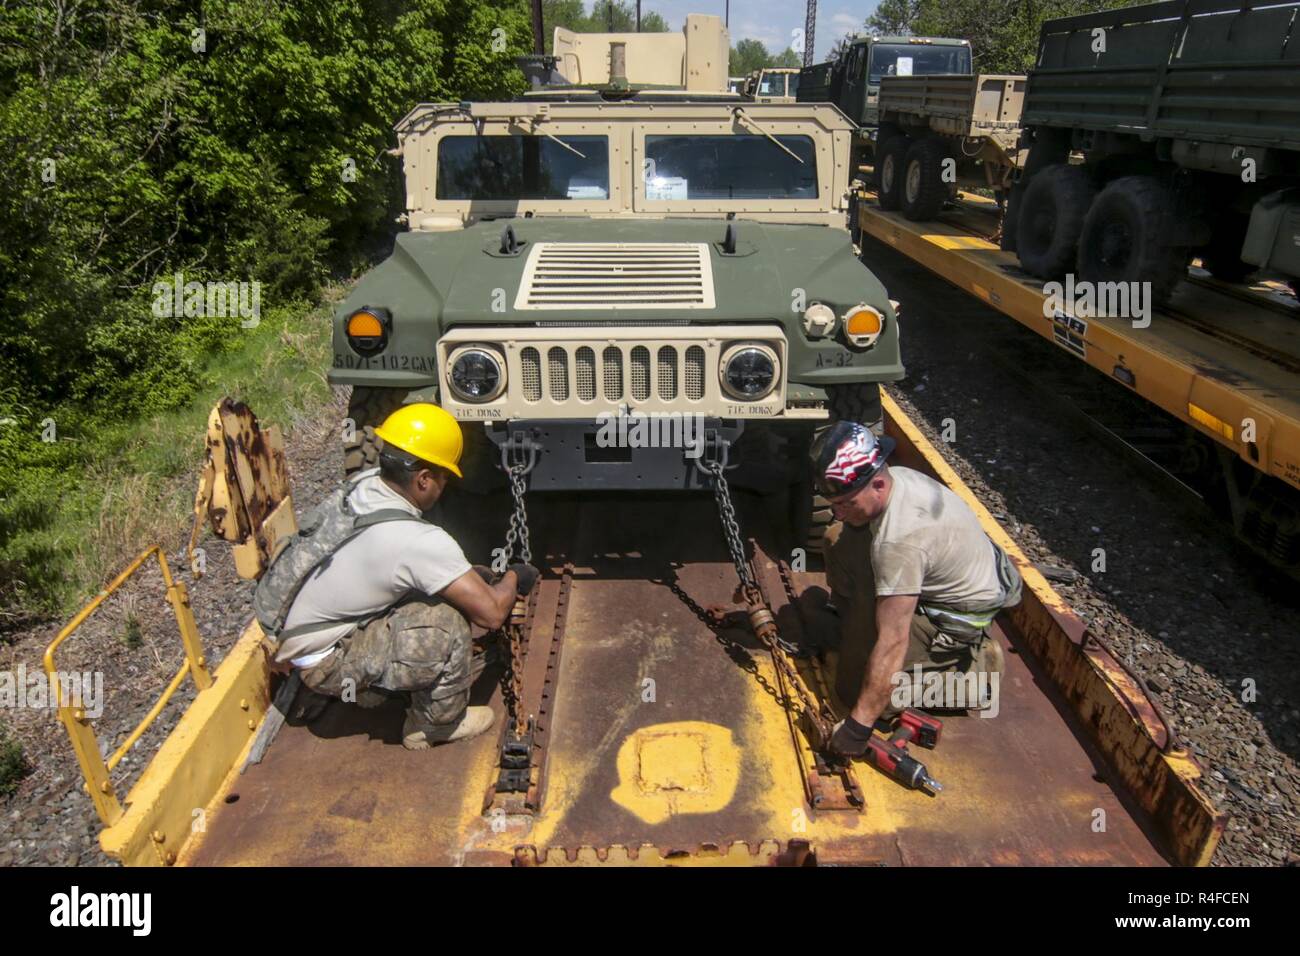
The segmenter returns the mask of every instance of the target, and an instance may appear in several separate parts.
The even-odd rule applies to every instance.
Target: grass
[[[0,722],[0,797],[7,797],[17,790],[19,784],[29,771],[30,767],[25,759],[21,745],[18,741],[12,738],[4,724]]]
[[[64,438],[80,443],[75,451],[80,467],[61,474],[33,475],[30,514],[15,522],[24,562],[0,612],[0,630],[29,619],[69,614],[148,545],[160,542],[171,551],[191,522],[194,491],[193,478],[201,464],[208,416],[214,404],[226,395],[247,402],[262,422],[283,425],[308,420],[330,400],[326,371],[330,357],[330,317],[344,287],[333,284],[320,304],[301,303],[264,311],[258,328],[238,332],[247,339],[212,358],[204,368],[203,384],[186,407],[137,421],[83,423]]]

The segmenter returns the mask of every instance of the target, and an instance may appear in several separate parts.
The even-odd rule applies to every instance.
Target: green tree
[[[524,87],[512,59],[532,48],[525,0],[85,0],[68,4],[0,3],[0,284],[0,496],[0,605],[37,590],[58,546],[29,536],[49,524],[62,486],[91,463],[77,457],[103,423],[117,424],[184,405],[202,384],[209,358],[242,342],[240,315],[179,316],[155,310],[154,284],[182,273],[184,281],[259,281],[263,310],[312,298],[323,276],[356,272],[391,235],[403,198],[392,125],[420,100],[502,97]],[[57,422],[57,441],[41,441],[44,420]]]
[[[802,66],[802,57],[791,48],[788,48],[781,53],[771,58],[768,66],[786,68]]]
[[[866,20],[865,24],[869,32],[876,32],[883,35],[912,35],[914,25],[919,15],[923,0],[881,0],[876,9]]]
[[[769,66],[771,58],[765,46],[760,40],[746,38],[741,40],[732,47],[729,58],[729,76],[744,76],[753,71]]]
[[[1045,20],[1132,5],[1128,0],[920,0],[920,9],[912,25],[914,34],[963,38],[971,41],[975,71],[991,73],[1023,73],[1032,68],[1036,58],[1038,38],[1041,26]]]
[[[543,0],[543,16],[545,48],[548,53],[553,51],[554,27],[559,26],[581,33],[634,32],[636,28],[635,4],[626,0],[615,0],[612,6],[613,30],[610,30],[610,7],[605,0],[592,0],[589,12],[583,0]],[[645,9],[643,4],[641,23],[641,32],[671,32],[672,28],[661,14]]]

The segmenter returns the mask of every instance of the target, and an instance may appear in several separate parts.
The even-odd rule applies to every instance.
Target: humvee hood
[[[526,323],[559,319],[585,321],[662,321],[668,316],[696,323],[784,320],[792,316],[792,303],[815,300],[831,273],[851,268],[859,290],[864,276],[845,231],[817,225],[763,223],[741,219],[733,221],[737,238],[735,254],[724,253],[727,219],[597,220],[587,219],[528,218],[477,223],[459,232],[406,233],[398,237],[396,254],[426,280],[442,307],[438,320],[444,330],[462,325]],[[622,303],[620,308],[590,307],[566,309],[516,308],[516,299],[531,251],[537,244],[674,243],[706,245],[715,306],[708,308],[664,309]],[[520,247],[514,256],[501,253],[502,235],[509,225]],[[884,301],[885,291],[873,279],[873,295]]]

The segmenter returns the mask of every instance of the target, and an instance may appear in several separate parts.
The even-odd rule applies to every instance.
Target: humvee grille
[[[522,349],[521,356],[522,388],[525,399],[532,401],[539,401],[542,396],[542,389],[540,363],[540,356],[538,350],[532,347]]]
[[[635,400],[643,401],[649,398],[650,392],[650,357],[649,350],[644,346],[637,346],[632,349],[631,356],[631,375],[632,395]]]
[[[531,247],[514,308],[522,310],[711,309],[716,307],[708,243],[539,243]]]
[[[521,325],[502,327],[469,326],[447,330],[437,342],[440,381],[445,389],[444,406],[460,420],[590,420],[618,408],[627,413],[691,413],[731,418],[772,418],[788,413],[785,383],[786,342],[781,325],[696,325],[683,328],[650,326],[613,329],[600,323],[570,330]],[[734,344],[760,342],[774,351],[783,374],[776,388],[761,400],[741,404],[725,393],[720,373],[723,356]],[[504,389],[495,398],[482,402],[459,400],[451,382],[449,361],[457,349],[470,345],[490,349],[503,358]],[[825,418],[824,407],[801,409],[796,417]]]
[[[556,345],[548,350],[549,389],[551,398],[557,401],[566,401],[569,395],[568,368],[566,350]]]
[[[594,400],[596,396],[595,354],[592,348],[584,346],[576,350],[575,359],[576,389],[579,398],[586,401]]]
[[[698,400],[704,396],[704,388],[705,352],[701,346],[691,346],[686,350],[685,363],[685,384],[686,394],[689,399]]]
[[[673,346],[665,345],[660,348],[658,354],[658,393],[661,400],[673,400],[677,394],[677,351]]]
[[[622,399],[624,391],[624,382],[622,352],[617,346],[610,345],[603,350],[603,378],[605,399],[609,401],[618,401]]]

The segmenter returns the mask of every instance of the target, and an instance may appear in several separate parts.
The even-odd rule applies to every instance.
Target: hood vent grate
[[[714,309],[715,303],[709,244],[703,243],[541,243],[531,246],[514,308],[523,310]]]

